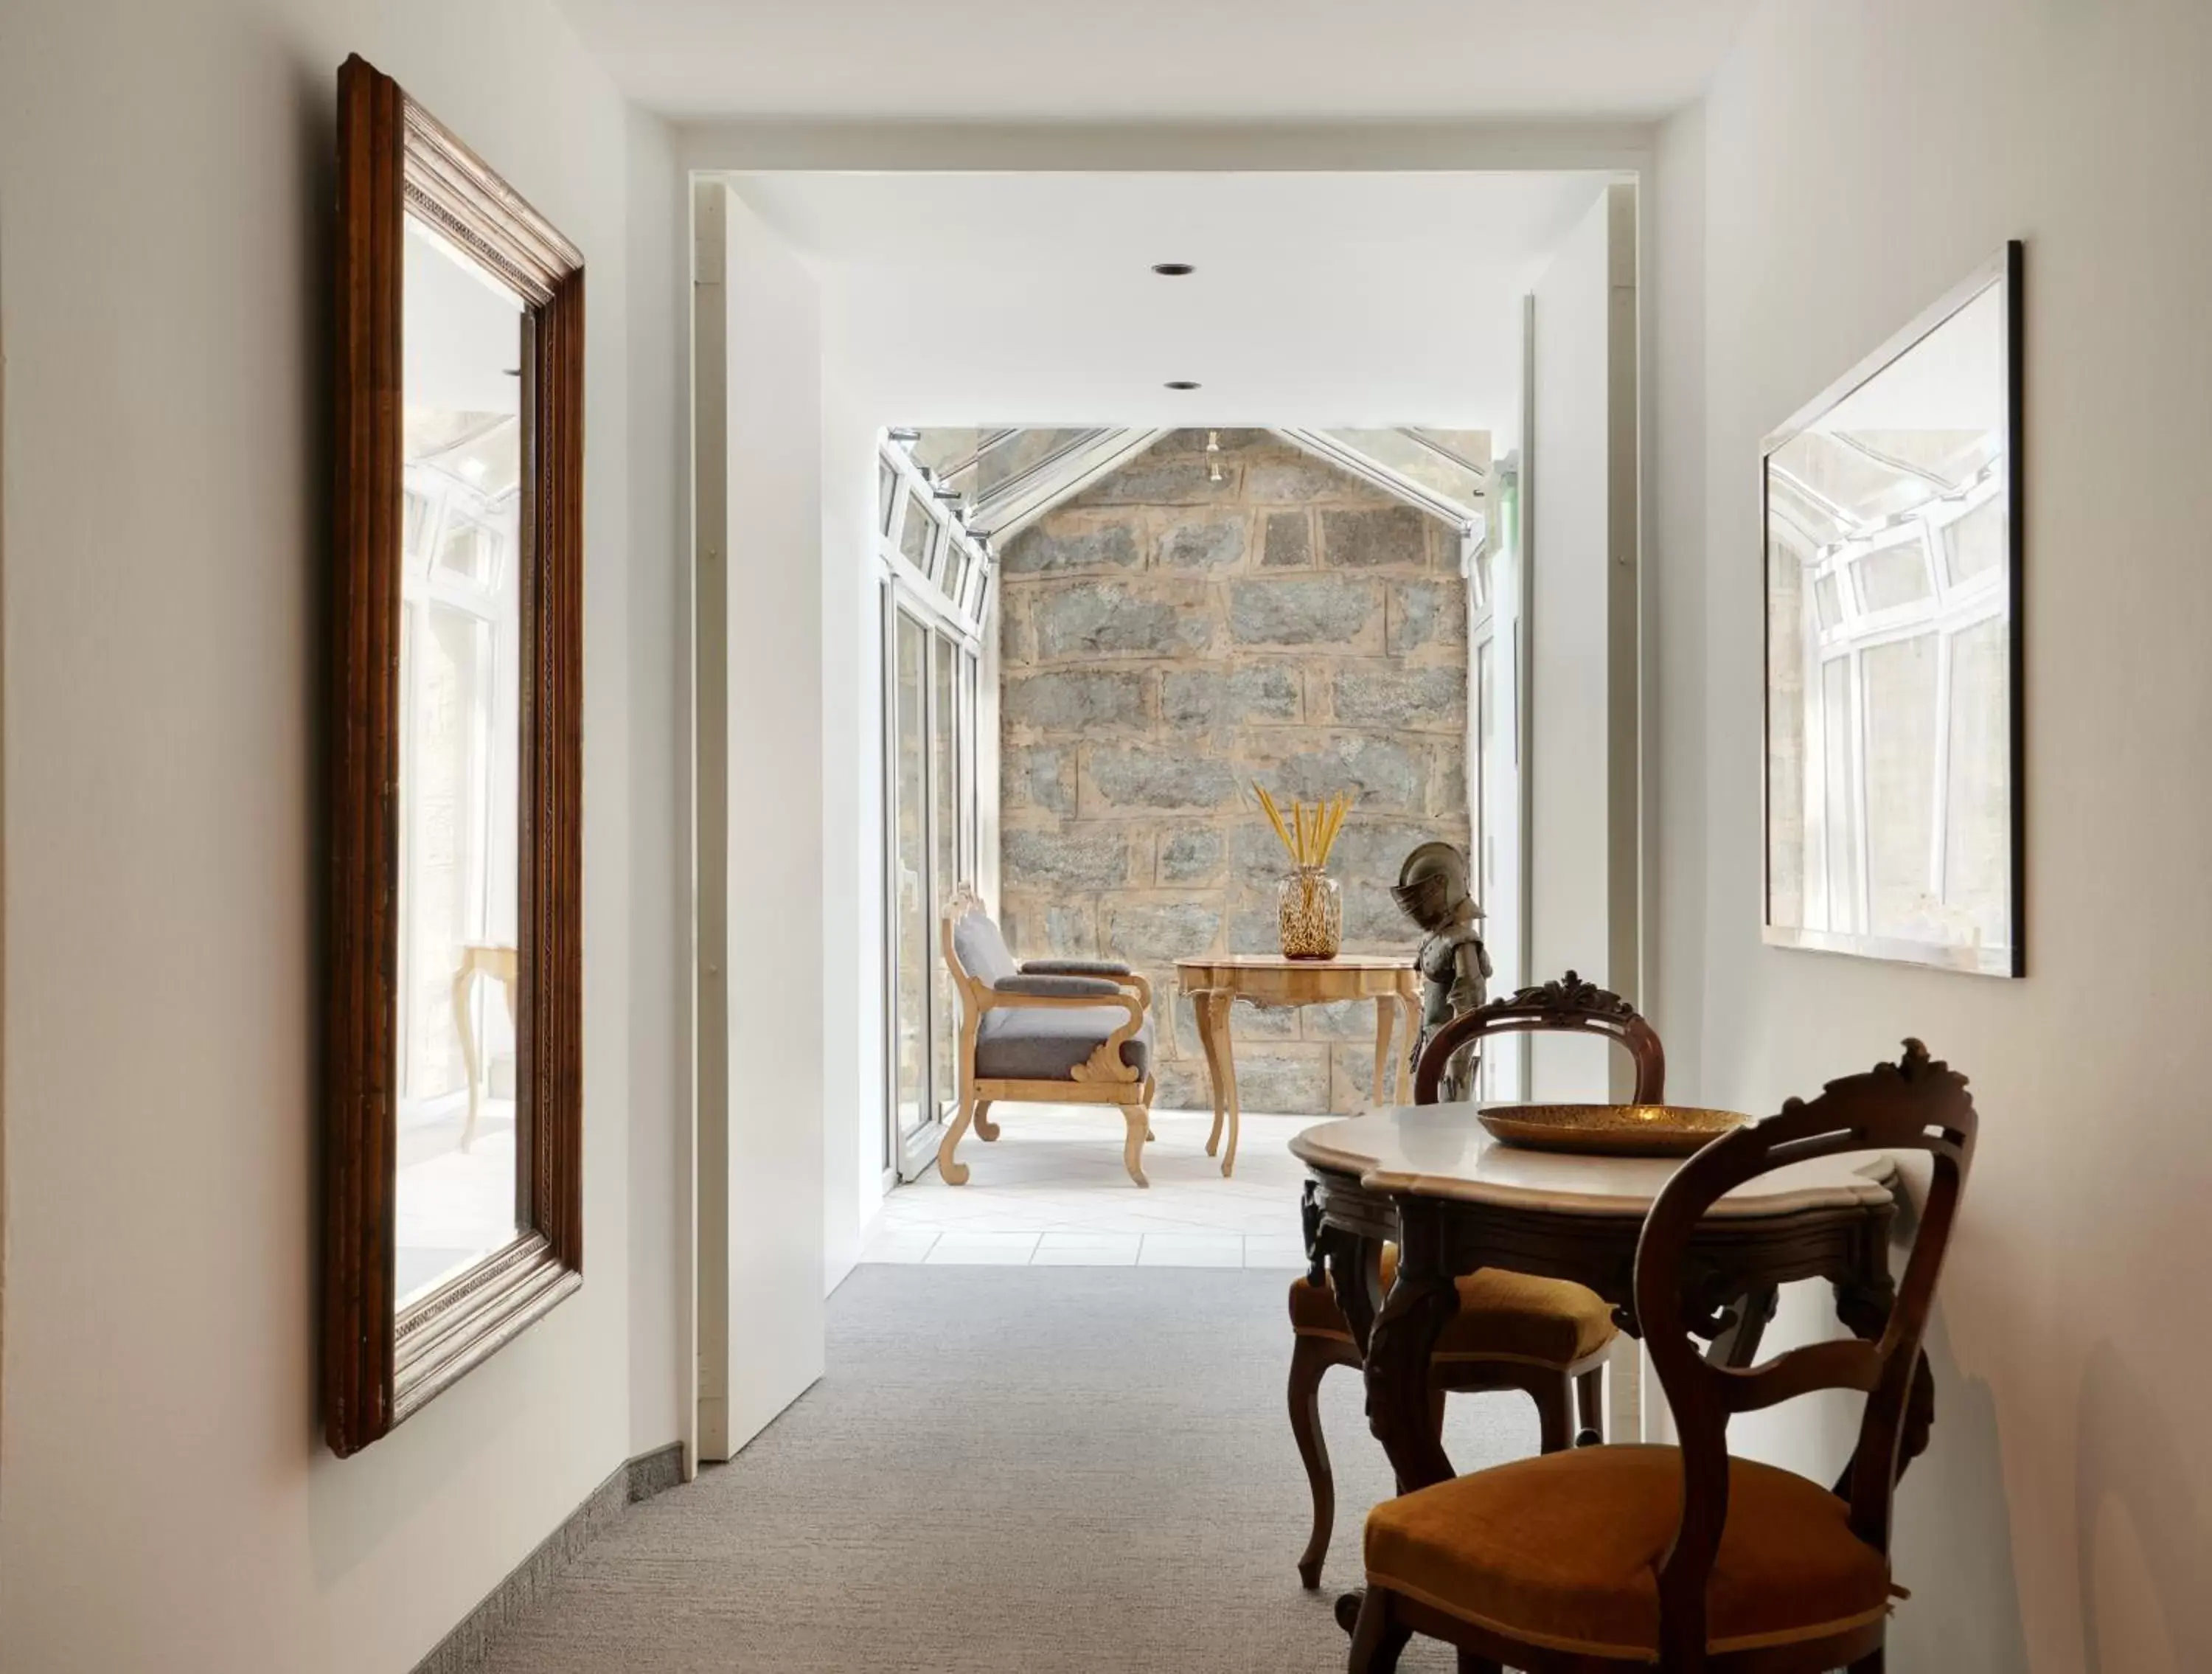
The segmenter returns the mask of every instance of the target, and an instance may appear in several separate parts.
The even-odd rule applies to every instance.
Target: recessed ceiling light
[[[1181,392],[1195,391],[1200,387],[1200,384],[1194,380],[1174,380],[1166,381],[1164,386],[1168,390]]]
[[[1193,265],[1182,262],[1164,262],[1153,265],[1152,271],[1157,276],[1176,277],[1190,276],[1194,271]]]

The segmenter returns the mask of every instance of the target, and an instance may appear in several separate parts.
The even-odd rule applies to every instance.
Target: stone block
[[[1270,457],[1254,458],[1245,467],[1245,498],[1253,503],[1303,505],[1319,501],[1359,503],[1374,502],[1382,494],[1361,479],[1313,456],[1286,447]]]
[[[1370,1063],[1375,1030],[1375,1001],[1359,999],[1307,1007],[1303,1014],[1303,1037],[1308,1040],[1364,1041],[1370,1044]]]
[[[1255,953],[1273,954],[1280,953],[1280,931],[1279,910],[1272,891],[1263,901],[1250,897],[1233,906],[1229,913],[1225,934],[1226,951],[1231,953]]]
[[[1089,900],[1064,900],[1047,895],[1006,893],[1003,905],[1003,928],[1010,949],[1020,959],[1059,958],[1080,959],[1098,957],[1095,914]]]
[[[1134,517],[1126,516],[1103,520],[1055,515],[1020,531],[1000,551],[1001,573],[1007,577],[1043,575],[1098,574],[1138,569],[1144,559]]]
[[[1320,1045],[1284,1044],[1262,1052],[1239,1052],[1236,1065],[1240,1108],[1248,1114],[1324,1115],[1329,1111],[1330,1067],[1328,1047]]]
[[[1223,916],[1218,906],[1200,899],[1154,900],[1117,898],[1103,904],[1100,938],[1108,957],[1135,963],[1145,961],[1172,962],[1176,959],[1205,954],[1213,948]]]
[[[1009,671],[1027,667],[1036,660],[1036,640],[1027,600],[1028,587],[1007,588],[994,581],[993,589],[999,604],[1001,665]]]
[[[1467,638],[1468,604],[1466,584],[1455,580],[1396,582],[1388,589],[1386,646],[1390,655],[1401,656],[1433,647],[1465,645]]]
[[[1180,825],[1163,832],[1158,838],[1156,877],[1160,885],[1212,884],[1218,881],[1224,873],[1227,845],[1223,830],[1212,825]]]
[[[1224,758],[1173,748],[1086,746],[1082,754],[1079,795],[1080,807],[1088,817],[1115,811],[1159,811],[1213,812],[1235,806],[1240,794],[1236,767]]]
[[[1158,1063],[1154,1069],[1155,1093],[1154,1109],[1211,1113],[1212,1104],[1206,1067],[1201,1058],[1187,1055],[1180,1060]]]
[[[1240,645],[1293,647],[1325,646],[1346,650],[1374,651],[1381,647],[1382,609],[1380,591],[1372,585],[1345,578],[1316,576],[1231,581],[1229,591],[1229,627],[1231,638]]]
[[[1364,1048],[1347,1044],[1336,1044],[1331,1049],[1331,1111],[1340,1115],[1362,1112],[1372,1107],[1373,1055],[1371,1043]],[[1393,1067],[1385,1086],[1384,1104],[1395,1102],[1396,1097],[1395,1060],[1402,1043],[1393,1038]]]
[[[1429,811],[1433,817],[1457,819],[1464,826],[1470,811],[1463,737],[1440,746],[1431,781]]]
[[[1405,916],[1386,884],[1365,878],[1341,879],[1343,909],[1343,940],[1346,950],[1413,953],[1422,939],[1422,933]]]
[[[1058,746],[1009,746],[1002,751],[1001,788],[1004,806],[1010,808],[1037,808],[1064,815],[1075,813],[1075,759],[1072,751]]]
[[[1321,514],[1322,563],[1328,568],[1369,569],[1385,568],[1425,569],[1431,567],[1427,533],[1434,520],[1410,506],[1392,505],[1367,508],[1324,510]]]
[[[1311,520],[1304,509],[1270,513],[1266,517],[1261,565],[1269,569],[1302,569],[1310,567],[1312,560]]]
[[[1332,856],[1331,867],[1344,875],[1371,879],[1394,885],[1407,855],[1422,843],[1434,840],[1457,841],[1465,849],[1465,828],[1462,823],[1456,834],[1431,824],[1364,816],[1354,812],[1340,832]]]
[[[1181,505],[1234,502],[1238,496],[1241,465],[1223,460],[1223,482],[1210,482],[1208,464],[1202,454],[1167,454],[1152,448],[1085,490],[1073,503],[1084,507],[1121,505]]]
[[[1371,667],[1339,667],[1333,680],[1331,701],[1334,721],[1340,725],[1464,734],[1468,704],[1467,679],[1464,667],[1400,668]]]
[[[1089,902],[1056,902],[1047,904],[1044,913],[1044,958],[1097,958],[1098,939],[1094,910]]]
[[[1374,813],[1419,813],[1425,807],[1428,764],[1427,753],[1417,746],[1369,734],[1327,734],[1310,747],[1282,756],[1271,764],[1255,761],[1249,770],[1267,787],[1279,805],[1293,800],[1322,800],[1345,791],[1356,791],[1358,805]]]
[[[1146,699],[1146,676],[1133,671],[1073,670],[1024,673],[1008,673],[1003,683],[1002,721],[1009,729],[1091,736],[1105,732],[1141,733],[1149,729],[1150,717]]]
[[[1121,831],[1111,829],[1010,827],[1001,833],[1001,856],[1005,886],[1010,890],[1098,890],[1127,886],[1131,877],[1127,842]]]
[[[1201,653],[1211,648],[1213,624],[1202,594],[1152,586],[1139,589],[1110,582],[1085,582],[1036,591],[1029,600],[1037,658],[1043,661],[1121,656],[1171,658]]]
[[[1251,531],[1249,515],[1240,512],[1212,512],[1171,521],[1161,533],[1157,564],[1165,570],[1216,572],[1234,569],[1244,563],[1250,545]]]
[[[1298,670],[1286,665],[1255,663],[1228,669],[1208,667],[1164,671],[1161,678],[1160,711],[1163,727],[1195,745],[1225,746],[1234,727],[1244,724],[1274,725],[1295,723],[1303,717],[1303,697]]]

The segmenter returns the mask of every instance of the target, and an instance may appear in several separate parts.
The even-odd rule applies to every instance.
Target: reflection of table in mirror
[[[518,1014],[519,953],[515,947],[505,944],[469,943],[464,945],[453,983],[453,1017],[467,1080],[468,1105],[460,1147],[465,1153],[472,1141],[479,1115],[483,1079],[470,1001],[472,984],[479,974],[498,980],[503,987],[510,1026],[514,1025]]]
[[[1371,998],[1376,1005],[1376,1040],[1371,1098],[1380,1104],[1389,1089],[1394,1009],[1403,1011],[1403,1038],[1408,1049],[1419,1029],[1419,979],[1410,958],[1346,954],[1328,959],[1294,959],[1280,955],[1240,955],[1177,960],[1181,991],[1193,1004],[1210,1080],[1214,1119],[1206,1153],[1214,1155],[1226,1124],[1226,1145],[1221,1150],[1223,1175],[1231,1174],[1237,1150],[1239,1111],[1231,1029],[1231,1007],[1237,998],[1261,1007],[1294,1007]],[[1410,1099],[1409,1068],[1401,1058],[1396,1083],[1400,1099]]]

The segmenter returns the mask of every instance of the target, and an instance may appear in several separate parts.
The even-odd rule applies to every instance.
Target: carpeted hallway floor
[[[1387,1468],[1361,1417],[1357,1377],[1332,1373],[1324,1415],[1337,1467],[1339,1525],[1321,1593],[1304,1592],[1292,1567],[1305,1535],[1310,1503],[1283,1407],[1289,1348],[1283,1273],[1220,1269],[861,1266],[832,1299],[827,1377],[731,1464],[641,1506],[580,1558],[545,1605],[503,1636],[485,1666],[490,1674],[1041,1674],[1203,1669],[1213,1674],[1315,1674],[1343,1668],[1346,1646],[1328,1608],[1335,1592],[1357,1582],[1359,1519],[1388,1489]],[[1505,1395],[1455,1397],[1446,1440],[1461,1470],[1535,1451],[1536,1423],[1526,1401]],[[1418,1641],[1402,1665],[1428,1671],[1453,1666],[1447,1648]]]

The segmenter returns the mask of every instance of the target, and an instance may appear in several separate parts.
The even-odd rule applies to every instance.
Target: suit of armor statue
[[[1484,911],[1471,894],[1467,857],[1453,845],[1437,841],[1419,846],[1407,858],[1393,895],[1406,915],[1427,934],[1416,961],[1424,988],[1422,1026],[1410,1049],[1416,1070],[1430,1038],[1445,1023],[1486,1003],[1492,964],[1477,928]],[[1472,1042],[1453,1055],[1441,1082],[1440,1097],[1449,1101],[1473,1099],[1480,1059],[1479,1044]]]

